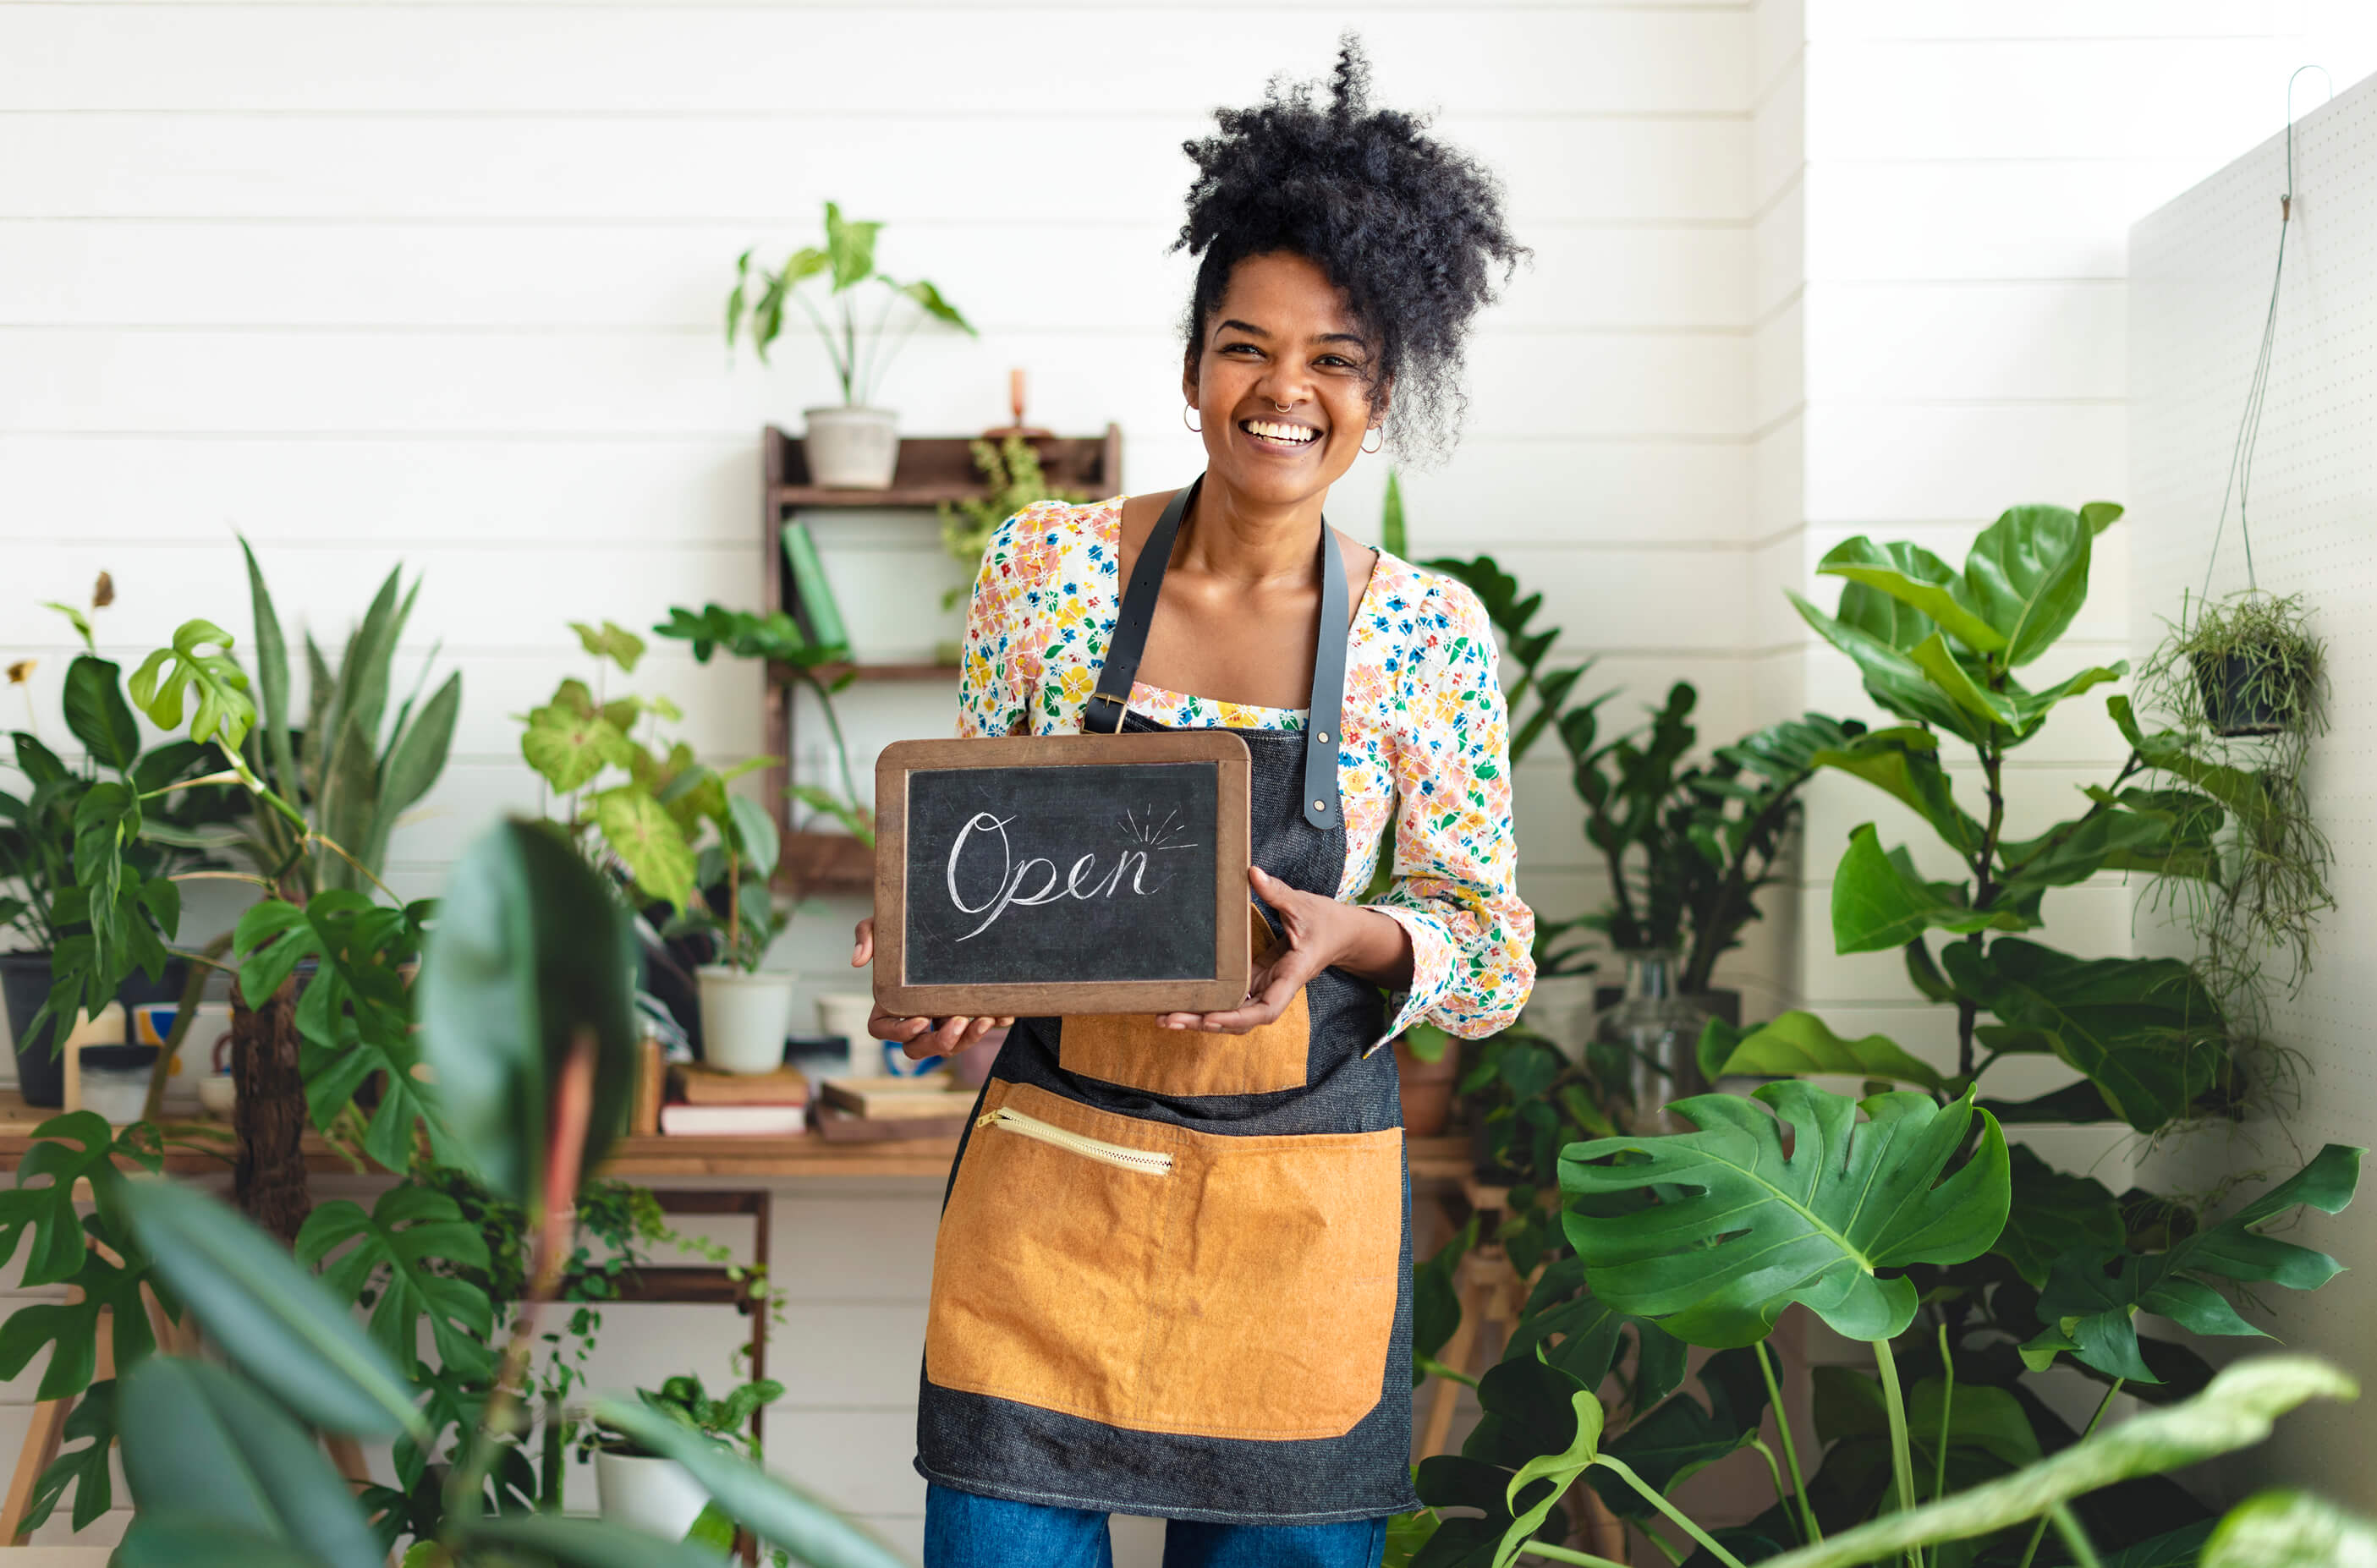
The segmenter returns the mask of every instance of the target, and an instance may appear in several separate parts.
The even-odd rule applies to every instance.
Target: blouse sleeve
[[[957,738],[968,739],[1028,733],[1033,683],[1031,672],[1037,660],[1030,655],[1024,626],[1031,584],[1021,578],[1025,565],[1017,548],[1020,528],[1028,526],[1029,511],[1012,517],[992,535],[973,588],[960,661]]]
[[[1533,987],[1535,916],[1517,896],[1507,709],[1497,674],[1498,651],[1489,619],[1473,592],[1458,583],[1436,578],[1429,584],[1438,613],[1417,618],[1429,629],[1406,667],[1392,716],[1398,802],[1391,888],[1374,907],[1406,927],[1415,955],[1413,984],[1387,1031],[1387,1039],[1423,1020],[1474,1039],[1512,1024]]]

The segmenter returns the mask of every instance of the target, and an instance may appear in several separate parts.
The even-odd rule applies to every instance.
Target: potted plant
[[[602,1518],[669,1539],[684,1539],[708,1506],[708,1494],[678,1460],[656,1454],[624,1432],[599,1423],[587,1442],[594,1455]],[[758,1443],[749,1429],[753,1413],[782,1396],[783,1386],[770,1379],[746,1384],[717,1399],[711,1398],[698,1376],[685,1375],[668,1378],[659,1390],[636,1390],[642,1407],[691,1431],[724,1453],[741,1452],[755,1464],[761,1458]]]
[[[782,1067],[795,977],[789,972],[762,970],[761,964],[781,926],[770,885],[778,859],[778,833],[765,810],[743,796],[729,796],[714,822],[718,841],[701,850],[699,876],[700,890],[685,913],[670,922],[663,934],[702,936],[711,944],[714,961],[698,967],[703,1060],[714,1069],[739,1074],[767,1074]]]
[[[836,203],[825,203],[825,246],[799,248],[776,270],[752,266],[753,250],[741,254],[727,306],[727,339],[731,348],[746,324],[763,363],[781,331],[785,303],[796,302],[817,327],[843,395],[842,404],[806,409],[803,447],[812,483],[827,488],[889,489],[898,460],[897,414],[871,405],[885,368],[918,325],[928,319],[975,336],[975,329],[933,284],[922,279],[902,282],[876,269],[874,255],[880,223],[845,220]],[[828,318],[800,287],[819,275],[829,279]],[[880,302],[870,325],[860,326],[861,301],[870,290]]]
[[[2183,724],[2192,719],[2216,735],[2231,738],[2316,733],[2324,729],[2319,698],[2324,665],[2323,642],[2310,631],[2302,597],[2251,591],[2223,599],[2200,601],[2190,618],[2185,608],[2142,676],[2142,684],[2155,688]]]

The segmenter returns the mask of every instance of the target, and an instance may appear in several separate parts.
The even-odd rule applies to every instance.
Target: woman
[[[1492,178],[1403,114],[1366,107],[1366,64],[1349,42],[1324,106],[1311,88],[1280,89],[1187,149],[1200,167],[1178,245],[1202,256],[1187,320],[1183,419],[1202,435],[1208,468],[1181,492],[1027,508],[994,537],[975,588],[962,665],[961,735],[1228,728],[1249,744],[1259,947],[1249,996],[1219,1014],[1021,1019],[1009,1032],[953,1173],[939,1231],[921,1396],[918,1468],[929,1481],[926,1561],[934,1568],[1106,1564],[1108,1513],[1165,1516],[1167,1564],[1376,1564],[1388,1515],[1417,1505],[1409,1490],[1409,1209],[1392,1037],[1424,1018],[1472,1038],[1509,1025],[1530,989],[1532,916],[1514,893],[1505,708],[1488,619],[1469,591],[1329,529],[1321,513],[1330,488],[1375,441],[1425,456],[1450,444],[1466,327],[1517,256]],[[875,1017],[875,1029],[917,1057],[965,1049],[1003,1019]],[[1394,824],[1392,887],[1363,905],[1389,823]],[[860,924],[854,964],[872,958],[872,921]]]

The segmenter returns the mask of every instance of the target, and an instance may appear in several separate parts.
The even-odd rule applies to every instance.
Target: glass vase
[[[1627,975],[1623,999],[1596,1016],[1588,1051],[1588,1065],[1602,1087],[1605,1108],[1620,1125],[1638,1134],[1690,1130],[1687,1124],[1665,1112],[1667,1104],[1706,1090],[1697,1066],[1697,1044],[1711,1014],[1675,990],[1681,961],[1674,951],[1660,949],[1625,953]]]

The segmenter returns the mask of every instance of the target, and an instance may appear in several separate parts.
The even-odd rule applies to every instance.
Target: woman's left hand
[[[1295,888],[1257,867],[1249,867],[1249,883],[1277,915],[1284,932],[1284,944],[1250,976],[1248,999],[1240,1007],[1215,1013],[1171,1013],[1158,1016],[1157,1024],[1166,1028],[1243,1034],[1277,1020],[1306,984],[1325,968],[1335,967],[1386,985],[1409,980],[1413,956],[1408,933],[1400,922],[1375,910]]]

